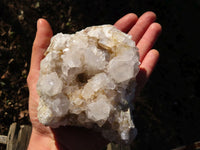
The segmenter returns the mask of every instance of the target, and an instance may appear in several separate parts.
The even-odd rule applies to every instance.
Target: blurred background
[[[154,48],[158,49],[160,53],[160,59],[157,66],[145,88],[135,102],[134,120],[138,131],[138,135],[131,146],[135,150],[166,150],[184,145],[186,145],[193,149],[191,145],[195,142],[200,140],[200,85],[200,58],[199,39],[200,0],[194,0],[185,1],[173,0],[124,0],[120,1],[112,0],[56,0],[52,1],[44,0],[8,0],[0,0],[0,97],[0,135],[7,135],[11,123],[16,122],[20,124],[30,124],[28,113],[28,90],[26,80],[29,70],[32,44],[36,30],[36,22],[38,18],[46,18],[50,23],[55,34],[59,32],[68,33],[73,33],[88,26],[106,24],[113,24],[120,18],[126,14],[131,12],[135,13],[139,16],[148,11],[154,11],[157,15],[157,21],[162,25],[163,31]],[[1,149],[6,148],[1,145]]]

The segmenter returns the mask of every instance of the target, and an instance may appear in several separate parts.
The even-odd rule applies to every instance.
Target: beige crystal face
[[[135,128],[131,117],[130,110],[131,110],[130,103],[134,95],[135,83],[136,76],[139,71],[139,58],[137,49],[134,41],[132,41],[131,36],[120,31],[111,25],[92,26],[70,35],[59,33],[52,38],[50,45],[47,50],[45,58],[41,61],[40,72],[40,76],[37,84],[37,88],[40,98],[38,109],[38,118],[41,123],[55,128],[61,126],[70,125],[81,126],[89,128],[94,128],[99,131],[101,131],[104,137],[111,141],[119,142],[120,141],[129,142],[135,134]]]

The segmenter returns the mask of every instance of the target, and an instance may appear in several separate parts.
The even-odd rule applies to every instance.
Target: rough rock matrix
[[[53,37],[52,37],[50,45],[45,54],[45,58],[41,61],[40,72],[40,76],[37,84],[37,88],[40,98],[38,109],[38,119],[42,124],[50,126],[54,128],[67,125],[80,126],[94,129],[101,132],[104,137],[111,141],[128,143],[136,135],[136,130],[132,120],[131,112],[132,108],[130,103],[134,96],[136,81],[136,76],[139,71],[139,58],[137,49],[134,41],[132,41],[131,36],[120,31],[111,25],[103,25],[101,26],[97,26],[89,27],[74,34],[65,34],[59,33]]]

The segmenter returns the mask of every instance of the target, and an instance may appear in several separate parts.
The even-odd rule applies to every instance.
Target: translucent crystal
[[[82,92],[82,96],[86,99],[92,98],[90,97],[93,95],[95,95],[95,91],[96,92],[101,89],[114,89],[115,87],[115,83],[110,79],[109,78],[105,73],[99,73],[92,77],[84,87]]]
[[[56,127],[67,125],[81,126],[94,129],[101,132],[104,137],[111,141],[120,142],[130,142],[136,134],[136,130],[130,113],[132,109],[130,102],[134,95],[136,80],[135,82],[136,76],[139,71],[139,60],[138,51],[130,35],[128,35],[120,31],[111,25],[104,25],[100,26],[89,27],[74,34],[65,34],[59,33],[52,37],[51,42],[45,54],[45,58],[41,61],[40,70],[40,76],[37,84],[37,88],[40,99],[38,110],[38,118],[41,123],[55,128]]]
[[[61,82],[63,81],[58,78],[60,77],[58,77],[56,72],[53,72],[49,74],[45,74],[44,76],[40,76],[40,78],[38,84],[38,90],[40,91],[41,95],[45,94],[43,95],[53,96],[58,94],[61,93],[62,89],[63,82]]]
[[[87,105],[87,115],[89,119],[96,121],[103,120],[105,122],[109,116],[111,108],[110,104],[109,106],[109,102],[107,102],[107,100],[106,96],[102,95],[99,95],[97,99],[96,98],[95,102],[91,102],[91,103]]]

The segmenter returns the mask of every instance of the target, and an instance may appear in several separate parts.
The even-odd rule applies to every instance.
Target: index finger
[[[133,42],[134,40],[136,43],[137,44],[140,39],[141,39],[143,35],[151,24],[155,21],[156,17],[156,14],[150,11],[145,13],[138,19],[137,23],[132,27],[132,28],[129,32],[128,34],[132,35]]]
[[[127,33],[134,25],[137,21],[138,18],[136,14],[132,13],[130,13],[126,15],[117,21],[114,25],[114,26],[123,32]]]

